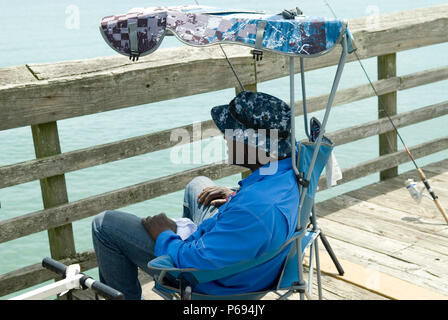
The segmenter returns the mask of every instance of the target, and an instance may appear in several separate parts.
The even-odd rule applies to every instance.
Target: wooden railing
[[[95,215],[105,210],[116,209],[180,190],[195,176],[204,175],[217,179],[243,172],[242,168],[220,163],[210,164],[72,202],[68,201],[64,174],[70,172],[173,147],[177,142],[170,140],[171,129],[61,154],[57,125],[59,120],[235,87],[235,81],[224,58],[216,47],[200,48],[183,47],[172,49],[162,49],[136,63],[132,63],[120,56],[57,63],[19,66],[0,69],[0,130],[31,126],[37,159],[0,167],[0,189],[40,179],[44,209],[0,222],[0,244],[48,229],[51,255],[65,263],[80,263],[83,271],[96,267],[95,253],[91,251],[75,253],[71,222]],[[411,112],[395,114],[396,92],[448,79],[448,66],[441,67],[396,77],[395,53],[400,51],[447,42],[448,5],[427,8],[382,15],[375,26],[368,26],[365,18],[349,20],[349,26],[356,40],[359,58],[378,57],[379,79],[374,85],[395,124],[399,128],[448,114],[448,101],[423,107]],[[255,90],[258,83],[287,76],[289,63],[286,57],[266,53],[262,61],[254,61],[248,48],[237,46],[226,46],[226,51],[246,87]],[[383,179],[396,174],[396,166],[410,161],[405,151],[397,151],[396,147],[386,150],[380,141],[380,157],[344,169],[341,184],[378,172],[384,172]],[[0,276],[0,296],[8,294],[46,281],[55,277],[37,263]],[[396,139],[391,123],[380,114],[381,119],[328,133],[337,146],[377,135],[388,135],[387,139]],[[369,84],[337,91],[334,107],[375,96]],[[448,135],[410,148],[416,159],[448,148]],[[305,60],[305,71],[337,65],[340,47],[327,55],[314,59]],[[308,107],[310,112],[324,109],[328,94],[309,98]],[[210,119],[200,123],[203,132],[209,132],[203,139],[218,135],[218,131],[203,130],[216,128]],[[188,131],[193,138],[193,124],[179,127]],[[296,116],[301,114],[301,101],[297,101]],[[320,178],[320,191],[326,188],[324,178]],[[349,55],[348,61],[356,60],[354,55]]]

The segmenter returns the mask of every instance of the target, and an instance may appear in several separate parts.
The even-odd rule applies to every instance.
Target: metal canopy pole
[[[339,83],[346,60],[347,52],[347,40],[345,35],[344,35],[341,42],[343,48],[327,105],[324,117],[311,162],[306,175],[306,180],[309,181],[313,170],[322,141],[323,136],[325,132],[325,128],[329,117],[330,111]],[[291,143],[292,147],[291,158],[293,170],[297,177],[301,177],[298,169],[295,148],[296,144],[295,133],[295,125],[294,80],[294,57],[290,56],[290,97],[291,119]],[[296,239],[298,267],[298,284],[300,296],[300,299],[303,300],[305,295],[304,289],[306,285],[303,279],[302,240],[302,236]],[[305,129],[308,136],[308,133],[306,107],[306,100],[304,76],[303,63],[303,58],[300,58],[301,75],[303,104],[305,121]],[[296,230],[304,230],[304,226],[300,226],[300,216],[308,187],[302,187],[300,190],[300,200],[299,205],[297,225]],[[319,295],[321,298],[321,293],[319,289]],[[315,255],[319,255],[317,251]]]
[[[306,98],[306,93],[305,78],[304,65],[304,61],[303,57],[300,57],[300,65],[301,77],[302,97],[303,112],[305,133],[309,139],[310,135],[308,125],[307,107]]]
[[[290,118],[291,124],[291,139],[292,151],[291,149],[292,166],[294,171],[297,176],[300,175],[297,168],[296,163],[295,144],[296,146],[295,131],[295,111],[294,92],[295,88],[294,79],[295,72],[294,71],[294,58],[292,55],[290,58],[290,98],[291,120]],[[301,241],[302,237],[301,236],[296,239],[297,254],[298,260],[298,286],[305,286],[303,279],[303,268],[301,256],[302,249],[301,246]],[[304,301],[304,292],[300,289],[300,299]],[[298,216],[298,221],[300,220]],[[299,213],[300,216],[300,210]]]
[[[347,54],[347,40],[345,35],[344,35],[341,42],[343,48],[336,73],[327,105],[325,113],[319,135],[317,140],[316,145],[310,165],[308,169],[307,174],[305,179],[309,181],[316,161],[317,157],[322,141],[323,136],[325,132],[325,128],[328,120],[331,108],[339,83],[345,63]],[[307,187],[304,187],[300,196],[299,212],[299,216],[305,199],[305,195],[307,191]],[[292,163],[293,169],[296,174],[300,174],[297,168],[297,164],[295,158],[295,152],[292,152],[294,155],[292,158]],[[295,128],[291,125],[293,139],[295,142]],[[300,222],[300,218],[297,222],[297,229],[301,229]],[[292,121],[294,118],[292,116]],[[291,124],[293,124],[293,120]]]

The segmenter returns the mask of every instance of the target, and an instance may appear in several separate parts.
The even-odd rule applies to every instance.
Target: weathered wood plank
[[[392,122],[387,119],[381,119],[339,130],[326,134],[336,145],[340,145],[387,132],[393,129]],[[396,127],[400,128],[448,114],[448,101],[446,102],[440,103],[421,108],[393,116],[391,118]]]
[[[387,94],[398,90],[400,91],[431,83],[448,79],[448,66],[429,69],[424,71],[401,76],[393,77],[388,79],[384,79],[372,82],[372,83],[375,88],[374,92],[370,84],[361,85],[356,87],[338,90],[334,100],[333,107],[342,105],[375,96],[375,92],[376,91],[379,95]],[[330,94],[325,94],[314,97],[307,98],[307,104],[308,112],[312,112],[325,109]],[[295,103],[295,115],[303,115],[302,105],[302,101],[300,100]]]
[[[26,65],[24,66],[16,66],[12,67],[0,68],[0,87],[6,85],[37,82],[38,81],[31,71]]]
[[[221,50],[218,46],[210,47],[203,47],[199,48],[190,46],[182,46],[182,47],[159,49],[149,55],[141,57],[135,62],[130,61],[128,57],[117,54],[110,56],[67,61],[62,61],[55,63],[45,63],[27,64],[39,80],[52,80],[62,78],[68,78],[82,74],[86,75],[112,71],[117,72],[122,72],[126,70],[137,70],[148,69],[160,66],[166,68],[171,67],[180,63],[193,63],[203,60],[223,61],[227,64],[225,57]],[[224,44],[223,47],[227,55],[231,58],[232,64],[236,61],[241,58],[245,59],[252,56],[249,48],[241,46]],[[225,74],[234,79],[234,86],[235,88],[238,84],[231,70],[228,67]],[[243,83],[251,83],[252,79],[242,77]],[[238,63],[236,63],[236,70],[239,75],[238,68]],[[248,82],[243,80],[250,79]],[[254,68],[253,62],[251,67]]]
[[[149,134],[91,147],[48,157],[27,161],[13,165],[0,167],[0,188],[57,175],[94,166],[103,164],[169,148],[182,143],[193,142],[193,125],[187,125],[176,128],[165,130]],[[214,124],[212,120],[195,124],[196,128],[201,128],[202,139],[209,138],[221,134]],[[189,133],[190,141],[179,141],[170,138],[172,133],[177,131]]]
[[[122,64],[118,58],[112,69],[104,69],[104,60],[99,67],[94,67],[92,61],[72,63],[70,71],[62,71],[64,63],[58,66],[48,65],[42,66],[32,65],[28,66],[39,79],[47,79],[34,83],[8,84],[0,87],[0,112],[5,120],[0,125],[0,130],[27,125],[47,122],[153,102],[235,87],[235,80],[222,54],[216,46],[208,48],[181,48],[161,50],[157,57],[150,57],[132,65]],[[366,18],[354,23],[351,27],[357,42],[359,57],[366,58],[448,41],[448,36],[445,31],[447,20],[448,5],[412,10],[380,16],[381,28],[365,25]],[[257,74],[254,73],[254,64],[249,48],[226,46],[230,59],[244,83],[261,82],[285,76],[288,72],[288,62],[286,57],[266,54],[261,63],[257,64]],[[320,58],[306,60],[305,69],[310,70],[336,64],[340,49],[336,49]],[[163,54],[167,59],[159,59]],[[60,78],[51,78],[60,75],[64,76]],[[350,55],[349,60],[355,59]]]
[[[195,48],[187,48],[184,53],[172,50],[173,56],[167,55],[167,63],[160,63],[156,65],[152,61],[148,65],[144,62],[129,66],[125,66],[110,70],[93,73],[83,73],[55,80],[42,80],[36,83],[27,83],[16,85],[7,85],[0,89],[0,112],[3,116],[2,129],[11,128],[23,125],[40,123],[112,110],[125,107],[166,100],[196,94],[219,90],[235,86],[235,78],[222,55],[217,48],[209,48],[202,50]],[[253,61],[248,53],[246,58],[233,58],[232,62],[234,66],[244,83],[254,83],[255,79]]]

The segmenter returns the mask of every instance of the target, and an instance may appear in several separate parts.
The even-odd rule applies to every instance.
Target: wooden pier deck
[[[404,186],[404,181],[409,178],[419,181],[414,171],[409,171],[391,179],[363,187],[317,204],[316,208],[318,222],[345,270],[344,276],[339,276],[323,246],[319,245],[322,267],[323,299],[331,299],[448,299],[448,226],[434,204],[430,199],[424,198],[420,204],[415,203]],[[439,199],[448,210],[448,159],[422,167]],[[148,282],[143,286],[145,299],[161,299],[151,291],[153,283]],[[317,289],[314,285],[313,296],[317,298]],[[264,297],[270,300],[276,295]]]

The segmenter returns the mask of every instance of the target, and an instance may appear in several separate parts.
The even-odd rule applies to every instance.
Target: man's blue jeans
[[[147,266],[148,262],[154,258],[154,242],[142,225],[141,218],[128,213],[117,211],[106,211],[94,217],[92,224],[92,231],[93,243],[98,263],[99,271],[100,281],[123,293],[127,299],[140,300],[141,298],[142,289],[137,277],[138,273],[138,267],[150,274],[151,273]],[[199,225],[202,221],[212,216],[218,211],[216,207],[212,206],[204,206],[197,203],[198,195],[205,187],[216,185],[213,181],[206,177],[201,176],[194,179],[188,184],[185,190],[183,216],[192,220],[195,224]]]

